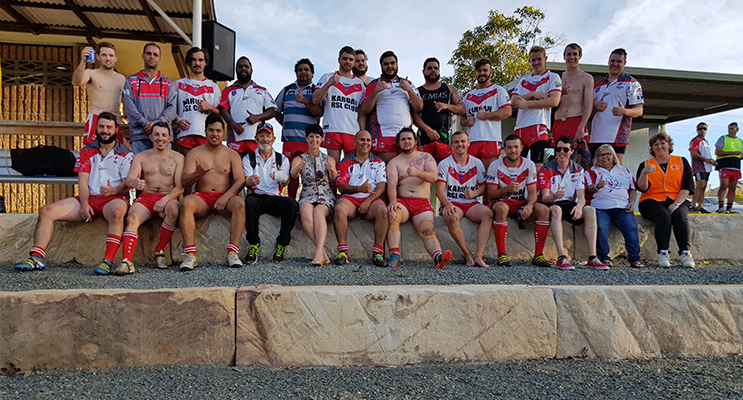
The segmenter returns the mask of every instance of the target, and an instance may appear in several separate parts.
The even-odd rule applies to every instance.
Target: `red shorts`
[[[408,210],[409,214],[411,218],[422,213],[429,211],[433,213],[433,209],[430,202],[427,198],[420,198],[398,197],[397,201]]]
[[[524,143],[524,147],[528,147],[535,143],[539,141],[548,141],[549,131],[546,125],[533,125],[527,127],[516,129],[513,133],[521,138]]]
[[[89,198],[89,204],[93,210],[94,214],[93,219],[94,219],[102,215],[102,211],[105,206],[110,202],[114,200],[119,199],[123,200],[126,204],[128,209],[129,204],[127,199],[123,196],[118,195],[116,196],[90,195]],[[75,196],[75,199],[80,202],[79,196]]]
[[[731,181],[737,181],[741,179],[741,171],[739,170],[725,169],[721,169],[719,172],[719,176],[720,180],[725,179],[727,179]]]
[[[97,123],[98,115],[90,113],[92,114],[88,114],[84,127],[83,140],[83,144],[86,145],[93,142],[97,137],[96,133],[97,131]],[[124,140],[120,124],[117,124],[116,138],[119,142],[123,144]]]
[[[208,207],[209,209],[213,209],[216,202],[225,192],[196,192],[192,194],[194,194],[201,198]]]
[[[227,146],[232,149],[236,151],[243,157],[248,153],[255,152],[258,147],[257,141],[253,140],[243,140],[245,141],[234,142],[228,143]]]
[[[582,119],[583,118],[579,116],[565,119],[555,119],[553,124],[552,133],[553,141],[552,146],[555,147],[558,139],[562,136],[568,136],[573,138],[577,140],[576,133]],[[583,132],[585,137],[588,131],[587,126],[586,125]]]
[[[207,143],[207,139],[205,137],[198,135],[188,135],[177,138],[176,144],[184,148],[191,149]]]
[[[457,202],[451,201],[452,205],[458,208],[463,211],[463,214],[466,214],[468,210],[472,208],[474,206],[481,203],[475,202],[469,203],[465,203]],[[439,213],[441,216],[441,213],[443,206],[439,208]]]
[[[372,151],[375,153],[400,153],[396,141],[396,137],[379,137],[381,138],[374,139],[372,143]]]
[[[135,199],[134,203],[139,203],[145,207],[151,214],[158,214],[154,210],[154,204],[165,196],[164,194],[154,193],[142,193]]]
[[[432,142],[421,146],[420,150],[427,153],[431,154],[437,162],[438,162],[451,155],[452,153],[452,149],[450,145],[442,143],[437,141],[438,142]]]
[[[289,163],[296,157],[308,151],[308,144],[305,142],[288,141],[283,143],[282,149],[282,153],[284,157],[286,157]]]
[[[347,200],[353,204],[355,208],[358,208],[363,201],[367,199],[365,198],[360,198],[344,195],[340,197]],[[378,198],[374,200],[373,199],[372,204],[377,201],[384,201],[379,198]]]
[[[349,152],[355,150],[354,138],[355,140],[355,135],[346,133],[330,132],[325,132],[323,142],[323,147],[329,149],[338,150],[342,150],[345,152]]]
[[[468,149],[468,154],[474,157],[481,159],[495,158],[500,156],[501,152],[501,142],[497,141],[476,141],[471,143]]]
[[[507,205],[509,209],[509,213],[508,215],[512,217],[515,216],[518,209],[525,205],[527,202],[527,200],[505,199],[500,199],[489,202],[491,210],[495,203],[502,202]]]

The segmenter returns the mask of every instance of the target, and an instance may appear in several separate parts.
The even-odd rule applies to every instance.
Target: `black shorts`
[[[536,163],[540,163],[544,164],[545,149],[548,145],[548,141],[542,140],[534,143],[528,147],[525,146],[522,150],[521,156],[526,157],[530,150],[531,151],[530,160]]]
[[[708,181],[710,176],[710,172],[699,172],[695,174],[694,175],[694,179],[697,181]]]
[[[562,220],[571,223],[572,225],[579,226],[584,223],[584,219],[582,218],[575,220],[572,217],[571,213],[573,209],[577,204],[576,202],[569,200],[564,200],[562,201],[555,202],[551,205],[559,206],[562,210]]]

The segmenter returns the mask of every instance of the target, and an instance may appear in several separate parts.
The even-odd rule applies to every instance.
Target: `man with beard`
[[[364,115],[371,113],[369,121],[370,131],[374,140],[373,145],[373,152],[387,163],[398,153],[396,135],[404,128],[412,127],[411,108],[413,113],[419,113],[423,107],[423,103],[416,89],[407,78],[401,79],[398,75],[398,59],[393,51],[385,51],[380,58],[380,63],[382,71],[381,77],[372,81],[366,88],[359,112]]]
[[[551,265],[542,254],[550,225],[549,219],[550,215],[548,207],[538,202],[537,183],[537,172],[533,162],[521,156],[523,147],[521,138],[513,133],[504,139],[504,151],[506,156],[493,162],[488,170],[487,188],[494,216],[493,228],[498,254],[497,266],[510,266],[511,263],[506,254],[505,241],[508,229],[507,217],[511,217],[523,221],[532,217],[536,220],[534,232],[535,242],[535,254],[531,261],[532,264],[542,267],[550,267]]]
[[[354,66],[352,70],[354,75],[358,77],[363,81],[365,85],[368,85],[371,79],[366,74],[368,70],[368,64],[367,66],[368,57],[362,49],[355,49],[355,57]]]
[[[133,253],[138,241],[138,236],[137,232],[140,225],[154,216],[158,216],[163,219],[160,231],[159,241],[154,250],[154,258],[159,268],[167,268],[163,251],[173,234],[178,217],[178,198],[183,192],[181,178],[184,162],[184,156],[178,152],[168,149],[171,137],[169,126],[163,122],[157,122],[151,130],[150,137],[153,143],[153,148],[139,153],[134,157],[130,171],[126,179],[126,184],[129,188],[142,191],[129,209],[122,241],[122,264],[112,272],[116,275],[134,274]]]
[[[389,215],[389,230],[387,236],[389,248],[389,256],[388,267],[395,268],[401,265],[400,246],[401,238],[400,225],[411,218],[417,232],[423,243],[426,250],[432,257],[436,269],[443,269],[453,256],[450,250],[443,252],[435,233],[434,224],[434,211],[428,198],[431,191],[431,184],[437,180],[437,164],[430,154],[416,151],[417,139],[411,128],[407,127],[400,130],[396,137],[397,145],[402,153],[389,161],[387,168],[388,183],[387,190],[389,201],[388,211]]]
[[[75,170],[78,174],[79,196],[68,198],[46,205],[39,210],[39,217],[35,229],[34,244],[26,261],[15,266],[18,271],[42,270],[46,268],[46,248],[50,242],[53,234],[55,221],[83,221],[88,222],[102,215],[108,222],[108,233],[106,237],[105,254],[102,263],[93,271],[99,275],[108,275],[112,266],[112,262],[120,244],[128,203],[124,195],[129,189],[124,181],[130,170],[132,159],[132,153],[126,146],[116,140],[117,121],[114,114],[102,111],[97,118],[97,139],[82,149],[75,165]]]
[[[160,121],[170,124],[176,118],[176,88],[172,80],[164,76],[158,69],[162,60],[160,47],[155,43],[149,43],[144,46],[142,57],[144,64],[144,69],[137,73],[128,77],[123,92],[125,113],[129,121],[130,139],[133,153],[137,153],[154,147],[149,137],[153,125]]]
[[[276,111],[276,104],[267,89],[256,84],[252,79],[252,64],[247,57],[241,55],[236,64],[237,81],[223,90],[219,106],[223,117],[227,124],[227,137],[228,147],[238,152],[241,157],[256,150],[258,146],[255,137],[257,128],[260,123],[275,117]]]
[[[323,145],[327,150],[328,155],[335,159],[337,166],[340,162],[341,152],[347,154],[354,150],[354,136],[359,129],[359,105],[362,99],[365,84],[362,80],[352,74],[355,60],[355,50],[349,46],[344,46],[339,52],[338,60],[339,66],[338,71],[324,74],[319,80],[313,96],[313,103],[324,107],[323,121],[324,141]]]
[[[283,144],[282,153],[290,162],[296,157],[306,152],[308,148],[305,136],[305,130],[307,126],[319,123],[323,113],[323,108],[313,103],[312,98],[316,86],[312,82],[314,67],[310,59],[302,58],[295,65],[296,81],[281,90],[276,99],[277,110],[276,119],[282,126],[282,140]],[[299,182],[298,178],[289,179],[288,192],[289,197],[296,198]]]
[[[190,75],[176,82],[178,114],[176,120],[179,131],[176,141],[180,152],[185,156],[192,148],[206,143],[205,132],[205,123],[207,115],[219,113],[220,90],[216,83],[208,79],[204,75],[205,68],[209,63],[209,54],[203,49],[194,46],[186,52],[185,61],[190,70]]]
[[[474,66],[476,75],[477,87],[465,95],[464,104],[466,109],[467,117],[461,125],[471,127],[469,132],[471,144],[468,150],[468,154],[480,159],[487,170],[492,162],[501,155],[501,121],[511,116],[512,112],[512,107],[506,91],[503,87],[491,82],[492,70],[492,61],[487,58],[481,58],[475,62]]]
[[[452,85],[440,83],[439,61],[433,56],[424,61],[423,72],[425,83],[418,91],[423,102],[422,112],[412,114],[414,124],[418,127],[423,151],[432,155],[438,162],[452,154],[452,150],[449,143],[451,132],[452,114],[465,116],[465,108],[458,90]]]
[[[84,131],[83,144],[87,145],[95,140],[97,136],[97,115],[104,111],[114,114],[119,122],[121,118],[120,111],[122,93],[125,81],[125,77],[113,69],[117,60],[114,45],[108,42],[102,42],[98,44],[96,53],[99,61],[99,69],[86,69],[88,58],[95,50],[91,47],[85,47],[82,51],[80,63],[73,73],[72,80],[73,87],[85,85],[87,94],[90,104],[90,112],[87,116]],[[123,136],[119,125],[116,134],[117,140],[124,144]]]
[[[552,134],[553,140],[552,147],[557,146],[557,140],[564,135],[571,137],[577,141],[582,139],[587,133],[587,123],[590,118],[593,105],[592,93],[593,89],[593,77],[580,69],[579,62],[582,56],[582,49],[577,43],[570,43],[565,48],[563,54],[567,69],[561,74],[562,88],[562,94],[559,105],[555,113],[555,119]]]
[[[239,258],[239,242],[245,221],[245,209],[243,199],[236,194],[243,188],[245,180],[241,165],[240,156],[233,150],[222,144],[225,124],[219,114],[210,114],[206,120],[206,143],[191,150],[186,157],[181,180],[183,187],[189,187],[196,184],[195,192],[184,197],[180,204],[180,228],[183,238],[185,258],[180,267],[181,272],[193,270],[198,264],[198,260],[195,242],[195,218],[215,213],[230,217],[229,242],[226,247],[226,264],[235,269],[243,266]]]

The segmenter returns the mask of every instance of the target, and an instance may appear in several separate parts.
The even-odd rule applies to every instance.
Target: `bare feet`
[[[466,255],[465,258],[465,262],[466,266],[471,267],[475,266],[475,262],[472,256],[470,255]]]
[[[484,261],[482,257],[477,257],[474,261],[475,264],[480,267],[485,268],[489,268],[490,266],[486,263]]]

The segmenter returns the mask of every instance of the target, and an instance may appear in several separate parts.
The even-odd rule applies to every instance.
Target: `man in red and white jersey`
[[[19,271],[42,270],[46,268],[46,248],[50,242],[53,234],[55,221],[83,221],[88,222],[102,215],[108,222],[108,233],[106,237],[105,255],[103,261],[94,271],[97,275],[107,275],[111,272],[112,262],[119,247],[124,226],[124,220],[128,207],[128,202],[123,195],[129,190],[124,181],[130,171],[133,155],[129,148],[116,140],[117,121],[114,114],[102,111],[97,118],[97,139],[82,149],[75,165],[75,170],[78,174],[79,184],[79,196],[68,198],[46,205],[39,210],[39,216],[36,226],[33,246],[26,261],[14,267]]]
[[[496,243],[499,255],[497,261],[497,266],[510,266],[511,264],[506,254],[505,241],[508,229],[507,217],[513,217],[522,221],[533,217],[536,221],[534,230],[535,242],[535,254],[531,261],[532,264],[542,267],[550,267],[551,265],[542,254],[549,229],[549,209],[543,204],[537,202],[537,175],[535,166],[533,162],[521,156],[523,147],[521,138],[512,133],[503,140],[505,156],[491,163],[487,175],[487,188],[494,216],[493,227]]]
[[[487,206],[477,202],[477,197],[481,196],[486,190],[486,171],[481,161],[477,158],[468,154],[469,142],[469,135],[464,131],[455,131],[451,137],[451,145],[453,154],[441,161],[438,165],[438,175],[436,185],[436,195],[441,203],[440,212],[452,237],[463,252],[467,266],[489,267],[482,258],[490,235],[493,213]],[[460,225],[460,220],[464,217],[479,225],[475,255],[474,259],[466,243],[464,234]]]
[[[501,121],[511,116],[512,112],[511,102],[505,89],[499,85],[491,82],[492,70],[492,61],[487,58],[481,58],[475,62],[474,66],[477,82],[476,88],[466,94],[464,101],[467,118],[461,125],[470,127],[469,134],[471,144],[468,151],[470,155],[480,158],[486,170],[492,162],[500,156],[502,135],[501,130]]]
[[[539,46],[533,46],[529,52],[529,62],[532,68],[533,72],[521,78],[512,93],[511,99],[513,107],[519,110],[514,132],[518,136],[523,140],[524,146],[522,156],[526,156],[531,151],[530,158],[535,164],[538,170],[544,163],[544,151],[548,143],[549,132],[551,124],[551,108],[558,106],[561,98],[561,78],[555,73],[548,71],[545,66],[547,58],[545,49]]]
[[[611,144],[618,156],[620,163],[623,163],[624,155],[626,148],[629,143],[632,119],[642,117],[643,111],[644,97],[640,83],[631,76],[624,73],[627,53],[624,49],[619,48],[612,51],[608,62],[609,74],[594,84],[593,113],[589,149],[593,155],[600,144]]]
[[[346,156],[338,168],[337,188],[342,195],[336,203],[334,211],[334,228],[338,244],[337,249],[338,253],[334,260],[336,265],[348,264],[349,247],[347,243],[348,220],[358,216],[367,220],[374,221],[374,243],[372,247],[372,263],[380,268],[386,265],[383,255],[384,251],[384,241],[387,235],[388,223],[386,203],[381,199],[385,192],[387,185],[386,165],[380,158],[371,153],[372,140],[369,131],[361,130],[355,135],[355,150]]]
[[[222,116],[227,124],[227,138],[228,146],[239,153],[241,157],[249,153],[255,152],[258,147],[255,137],[257,128],[260,123],[275,117],[277,107],[272,97],[266,88],[258,85],[252,80],[253,69],[250,60],[242,55],[236,62],[237,81],[222,91],[221,99],[219,104]]]
[[[587,267],[599,270],[608,270],[609,268],[598,259],[596,255],[597,222],[595,208],[586,205],[584,171],[579,165],[569,159],[574,150],[575,142],[572,136],[564,135],[558,139],[555,149],[556,158],[543,166],[539,171],[538,180],[538,188],[541,192],[541,202],[549,206],[551,217],[551,226],[553,237],[558,253],[556,268],[564,270],[571,270],[575,269],[566,257],[562,237],[563,232],[562,221],[566,221],[574,225],[581,225],[585,222],[584,231],[586,238],[589,256]]]
[[[423,102],[415,88],[409,80],[398,77],[398,59],[394,52],[386,51],[380,57],[380,62],[382,73],[380,77],[370,82],[365,91],[362,103],[359,110],[362,115],[371,114],[369,121],[370,130],[373,138],[373,152],[387,162],[397,155],[398,149],[396,142],[396,135],[404,128],[412,127],[412,119],[411,112],[417,113],[423,109]]]
[[[361,79],[353,75],[352,71],[355,60],[355,50],[349,46],[344,46],[339,52],[338,60],[339,66],[338,71],[326,73],[319,79],[312,98],[313,102],[318,105],[323,105],[324,110],[323,114],[324,146],[327,150],[329,156],[333,157],[338,165],[341,158],[341,152],[347,154],[354,150],[354,136],[359,130],[358,114],[364,91],[365,85]]]
[[[203,49],[194,46],[186,52],[185,61],[191,71],[189,76],[176,81],[177,97],[177,115],[176,120],[179,131],[177,135],[176,143],[180,152],[185,156],[190,149],[206,143],[205,130],[206,117],[211,113],[219,113],[220,90],[216,83],[206,78],[204,74],[205,69],[209,62],[209,54]]]

